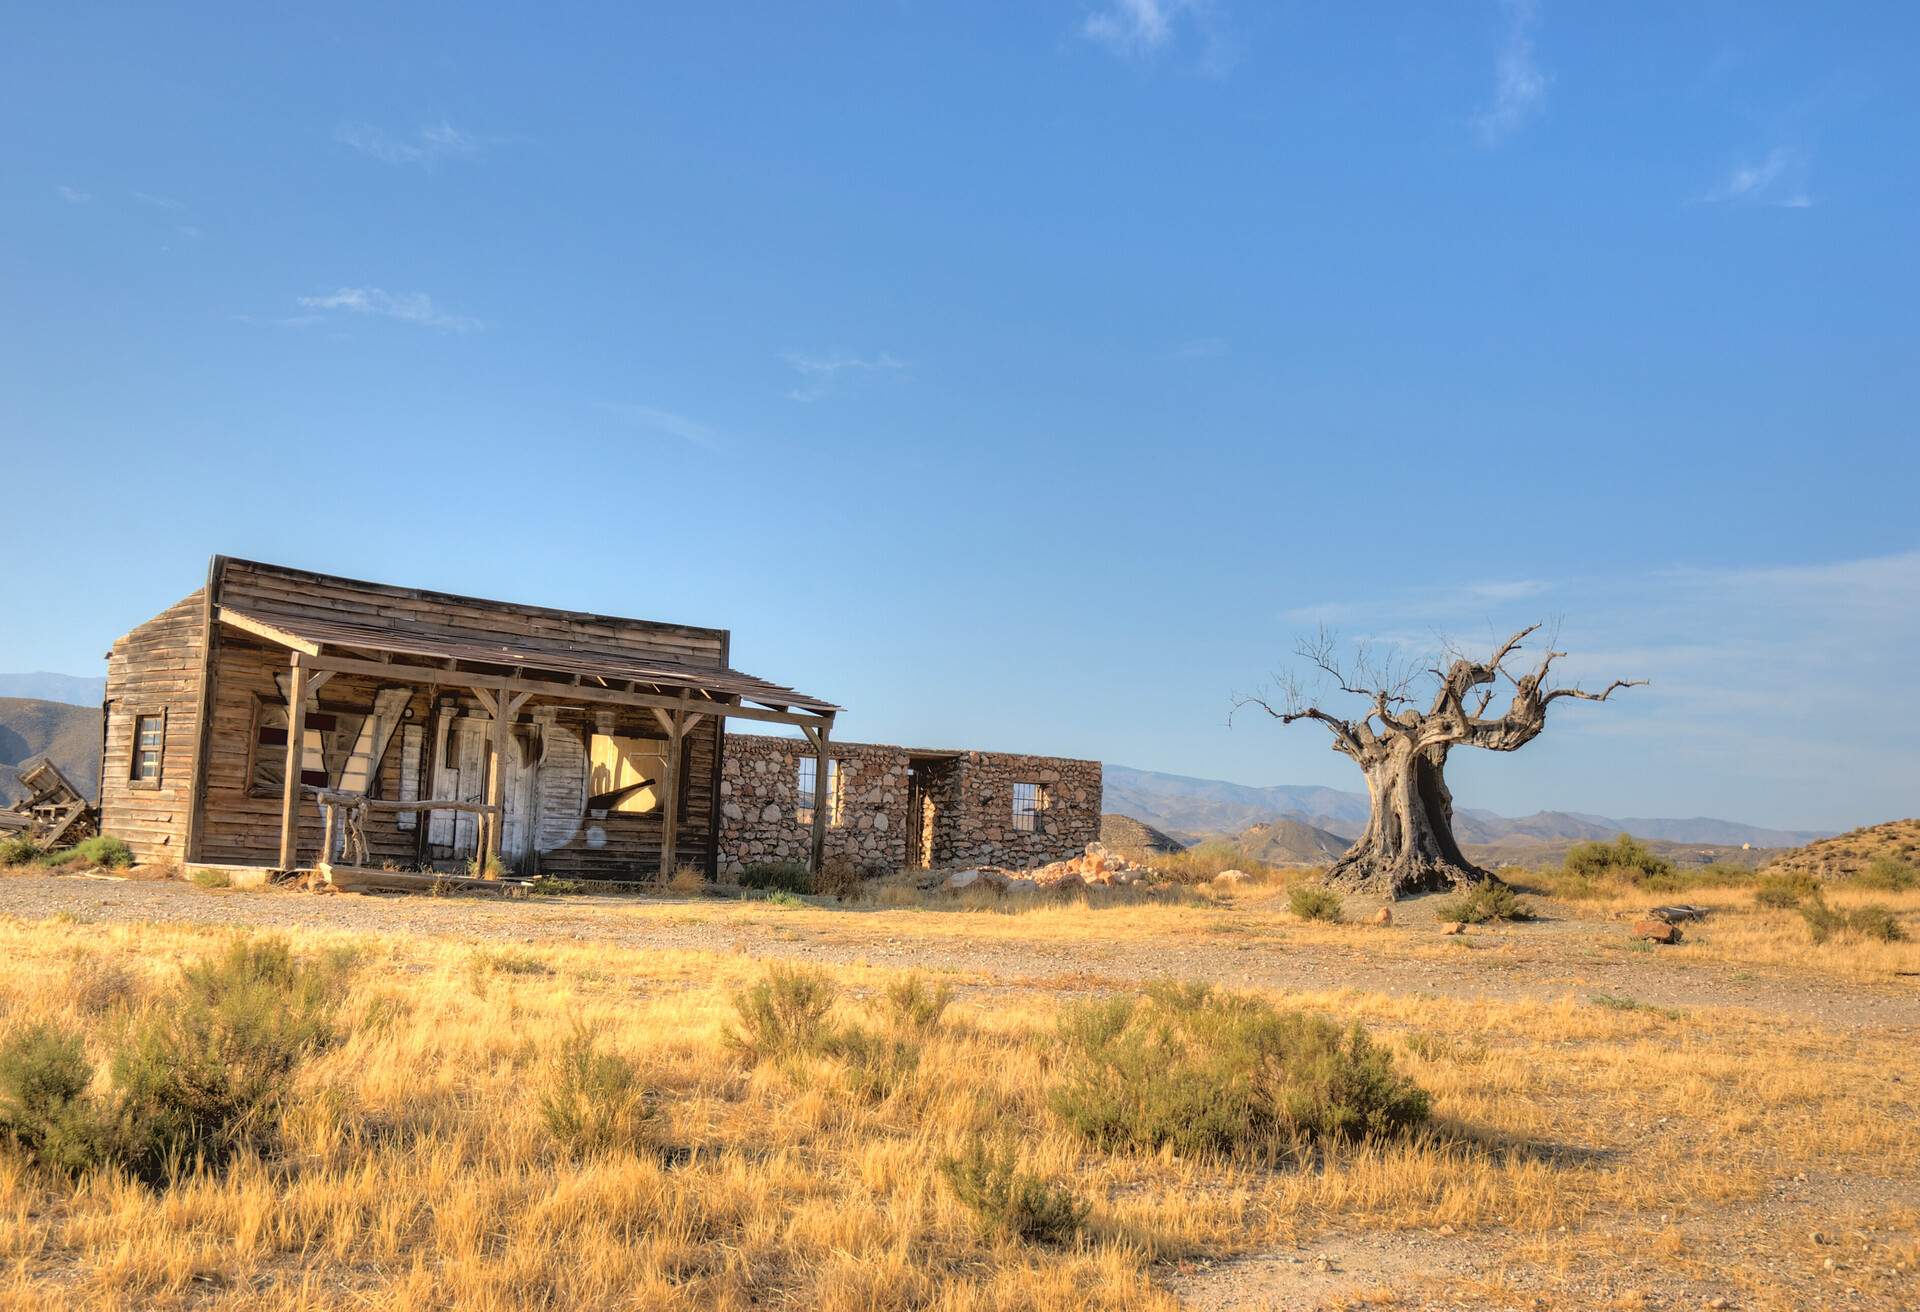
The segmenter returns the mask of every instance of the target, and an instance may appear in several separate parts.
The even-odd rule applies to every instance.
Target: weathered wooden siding
[[[484,640],[504,635],[567,643],[581,651],[659,656],[699,666],[723,666],[726,631],[518,605],[314,574],[290,568],[226,559],[221,570],[217,597],[220,603],[244,611],[290,616],[307,615],[347,620],[377,617],[382,624],[399,622],[420,632]]]
[[[539,746],[530,775],[513,801],[507,849],[511,853],[530,810],[537,810],[530,867],[554,875],[603,879],[651,878],[659,869],[662,818],[658,813],[590,818],[584,812],[587,735],[594,731],[595,713],[538,698],[526,707],[514,736],[516,761],[537,736]],[[212,702],[212,727],[199,860],[270,867],[278,864],[280,797],[249,795],[249,752],[257,703],[283,697],[275,676],[288,672],[287,652],[227,631],[216,654]],[[456,716],[484,724],[484,710],[451,690],[414,690],[406,707],[412,714],[392,737],[377,767],[377,797],[402,798],[409,773],[430,785],[437,708],[451,699]],[[678,829],[678,861],[702,867],[706,863],[713,810],[714,726],[709,719],[688,734],[691,767],[686,773],[687,809]],[[422,843],[436,837],[433,822],[408,824],[393,814],[370,813],[365,830],[372,860],[406,867],[444,853]],[[320,707],[363,712],[372,707],[378,690],[395,685],[374,678],[336,675],[319,692]],[[300,807],[298,861],[305,866],[318,859],[323,821],[317,804],[308,801]],[[620,712],[613,731],[635,736],[653,736],[660,731],[650,712]],[[419,754],[409,770],[408,751]]]
[[[279,794],[249,796],[250,749],[255,727],[255,708],[262,700],[284,705],[284,694],[275,677],[288,674],[288,653],[229,631],[224,632],[215,657],[211,703],[212,732],[208,751],[205,796],[198,861],[275,867],[278,863],[281,801]],[[402,829],[390,814],[371,819],[366,829],[371,859],[410,866],[417,858],[417,830]],[[379,690],[400,684],[344,675],[331,679],[317,694],[320,706],[369,712]],[[420,737],[402,732],[393,733],[375,773],[378,797],[401,797],[404,750]],[[308,800],[300,807],[298,859],[305,866],[319,858],[323,821],[317,803]],[[428,690],[413,689],[405,707],[412,714],[402,725],[429,724],[433,705]]]
[[[116,641],[109,652],[105,700],[105,733],[101,785],[102,831],[127,841],[141,862],[185,861],[189,813],[198,744],[198,693],[205,639],[203,591],[197,591]],[[134,725],[139,714],[165,714],[165,727],[160,779],[156,787],[131,779]]]

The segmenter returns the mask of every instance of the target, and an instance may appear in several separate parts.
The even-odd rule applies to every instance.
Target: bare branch
[[[1555,689],[1544,694],[1541,699],[1543,705],[1550,703],[1557,698],[1566,697],[1602,702],[1607,700],[1614,691],[1635,686],[1647,686],[1650,682],[1645,679],[1626,680],[1616,679],[1604,690],[1598,694],[1583,691],[1575,687]]]

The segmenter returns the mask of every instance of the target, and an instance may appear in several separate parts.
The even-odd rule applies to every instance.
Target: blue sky
[[[11,486],[0,528],[0,668],[93,673],[110,638],[196,586],[213,551],[487,595],[732,627],[738,665],[847,703],[845,737],[1058,752],[1248,782],[1359,783],[1313,727],[1225,722],[1231,694],[1257,686],[1316,622],[1415,646],[1555,618],[1575,676],[1655,681],[1606,707],[1557,707],[1554,728],[1522,755],[1455,759],[1461,803],[1838,827],[1910,813],[1920,774],[1910,656],[1920,635],[1916,430],[1916,14],[1907,6],[1299,6],[1106,0],[995,6],[308,7],[10,7],[0,24],[0,476]]]

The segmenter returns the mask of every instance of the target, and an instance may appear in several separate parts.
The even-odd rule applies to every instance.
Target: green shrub
[[[951,987],[943,982],[931,988],[916,972],[888,986],[882,997],[881,1010],[891,1027],[897,1031],[913,1035],[925,1035],[935,1030],[952,999]]]
[[[982,1234],[989,1238],[1003,1236],[1031,1243],[1065,1244],[1081,1230],[1090,1209],[1066,1189],[1033,1174],[1017,1171],[1012,1145],[992,1148],[976,1135],[961,1155],[942,1157],[939,1169],[958,1201],[972,1213]]]
[[[105,1160],[104,1129],[98,1111],[87,1092],[94,1074],[80,1037],[41,1024],[15,1033],[0,1049],[0,1135],[44,1167],[76,1177]]]
[[[1637,883],[1649,876],[1663,876],[1673,873],[1672,863],[1654,853],[1631,836],[1623,833],[1611,843],[1592,841],[1579,843],[1570,848],[1563,861],[1563,867],[1569,874],[1597,877],[1611,874]]]
[[[813,894],[845,900],[855,897],[862,891],[866,878],[857,868],[845,861],[835,860],[824,863],[822,869],[810,879],[810,890]]]
[[[582,894],[586,891],[586,885],[580,881],[551,876],[543,876],[532,883],[531,892],[537,896],[562,896]]]
[[[805,864],[797,861],[755,863],[746,867],[737,878],[741,888],[784,891],[795,894],[807,894],[813,892],[813,879]]]
[[[239,1150],[271,1148],[277,1116],[300,1061],[334,1041],[331,1014],[341,993],[347,958],[307,962],[296,959],[283,939],[236,940],[226,951],[184,968],[177,996],[161,1005],[131,1033],[110,1064],[116,1091],[112,1137],[115,1156],[136,1175],[153,1183],[169,1180],[196,1161],[219,1167]]]
[[[1755,905],[1770,909],[1789,909],[1798,907],[1803,900],[1819,894],[1819,884],[1809,874],[1795,873],[1762,875],[1758,880],[1754,895]]]
[[[562,1148],[578,1157],[645,1144],[655,1111],[653,1101],[633,1063],[618,1054],[601,1050],[591,1029],[578,1025],[553,1057],[540,1098],[540,1115],[549,1133]]]
[[[36,859],[37,864],[62,869],[95,868],[124,868],[133,864],[133,854],[129,846],[120,838],[99,834],[70,848],[44,853]]]
[[[727,1032],[729,1043],[760,1060],[824,1051],[834,1037],[829,1018],[839,990],[831,978],[819,970],[776,963],[769,966],[763,978],[731,995],[738,1024]]]
[[[1850,882],[1859,887],[1888,892],[1908,891],[1920,885],[1920,872],[1912,865],[1893,856],[1884,853],[1872,859],[1865,870],[1854,876]]]
[[[1342,918],[1343,900],[1339,894],[1323,886],[1311,884],[1300,884],[1290,889],[1288,897],[1289,909],[1297,916],[1304,920],[1336,922]]]
[[[1071,1129],[1105,1147],[1248,1155],[1272,1159],[1312,1143],[1400,1134],[1427,1121],[1429,1096],[1395,1070],[1389,1051],[1374,1046],[1358,1024],[1345,1032],[1328,1020],[1298,1012],[1281,1012],[1259,999],[1213,991],[1205,986],[1157,984],[1139,996],[1081,1005],[1069,1011],[1060,1028],[1063,1078],[1050,1097],[1052,1109]]]
[[[1435,904],[1435,914],[1442,921],[1476,924],[1492,921],[1514,921],[1532,919],[1533,909],[1518,897],[1512,888],[1502,883],[1488,881],[1473,886]]]
[[[22,833],[0,838],[0,867],[26,865],[40,860],[45,854],[45,850]]]
[[[920,1043],[898,1034],[871,1030],[859,1025],[846,1025],[824,1041],[823,1046],[840,1060],[849,1091],[866,1102],[876,1103],[883,1101],[906,1083],[918,1068],[921,1054]]]
[[[1882,942],[1904,941],[1907,936],[1895,913],[1889,908],[1875,904],[1869,904],[1847,911],[1833,909],[1818,892],[1799,907],[1800,913],[1808,925],[1812,941],[1819,945],[1840,934]]]
[[[231,878],[227,871],[210,868],[198,868],[191,873],[190,880],[199,887],[210,889],[223,889],[231,886]]]

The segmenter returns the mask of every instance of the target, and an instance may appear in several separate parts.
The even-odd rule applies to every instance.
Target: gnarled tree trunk
[[[1489,872],[1472,864],[1462,853],[1452,832],[1452,798],[1444,779],[1446,748],[1435,745],[1424,750],[1396,749],[1365,770],[1372,812],[1366,829],[1354,845],[1333,864],[1326,879],[1330,885],[1392,899],[1417,892],[1434,891],[1496,878]]]

